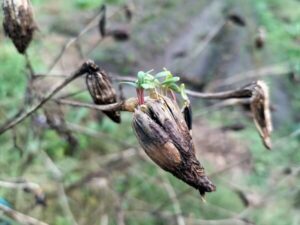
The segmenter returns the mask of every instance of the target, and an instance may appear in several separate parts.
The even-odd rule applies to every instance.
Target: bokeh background
[[[258,79],[264,80],[270,87],[274,131],[272,135],[273,151],[267,151],[260,140],[248,111],[245,107],[227,105],[217,101],[208,101],[192,98],[194,118],[193,136],[198,158],[204,165],[208,174],[217,186],[217,191],[206,195],[206,203],[202,202],[198,192],[159,168],[149,160],[138,144],[131,127],[132,114],[122,112],[122,124],[116,125],[101,113],[83,108],[72,108],[68,106],[60,106],[51,102],[13,129],[0,136],[0,204],[9,203],[11,208],[50,224],[60,225],[83,224],[120,225],[185,224],[218,225],[251,224],[300,225],[300,62],[300,2],[296,0],[187,0],[131,0],[87,0],[59,1],[32,0],[38,29],[28,51],[29,58],[36,73],[41,75],[36,85],[41,92],[45,92],[80,65],[85,59],[90,58],[110,74],[121,76],[135,76],[138,71],[153,69],[158,72],[165,67],[180,76],[190,89],[206,92],[232,89]],[[10,40],[5,36],[1,26],[0,33],[0,119],[2,124],[24,105],[27,86],[27,71],[25,58],[18,53]],[[126,29],[130,34],[130,40],[120,42],[109,38],[101,40],[98,29],[98,18],[93,21],[103,3],[107,4],[107,27]],[[18,188],[6,187],[4,183],[18,183],[23,181],[33,182],[40,185],[42,191],[47,197],[47,206],[39,205],[33,194]],[[71,98],[91,103],[91,98],[85,88],[84,79],[78,79],[59,94],[78,93]],[[91,22],[89,30],[67,49],[52,69],[53,62],[65,44],[80,33]],[[226,20],[228,14],[238,14],[246,21],[246,26],[238,26]],[[0,212],[1,224],[17,224]],[[125,16],[124,4],[132,10],[132,20],[128,21]],[[47,123],[47,114],[51,115],[52,123],[63,126],[60,131]],[[134,91],[127,87],[123,89],[127,97],[134,96]],[[263,41],[263,46],[259,46],[259,41]]]

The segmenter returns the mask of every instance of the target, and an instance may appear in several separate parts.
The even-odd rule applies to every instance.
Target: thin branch
[[[30,74],[30,78],[33,79],[35,77],[35,73],[31,62],[29,56],[27,52],[26,51],[24,55],[25,57],[26,62],[26,66],[28,69]]]
[[[166,190],[172,203],[175,212],[177,223],[179,225],[184,225],[186,224],[184,219],[182,215],[182,212],[180,204],[178,199],[176,195],[176,193],[170,182],[163,172],[161,171],[163,170],[159,170],[159,173],[164,182],[163,183]]]
[[[220,79],[213,81],[211,85],[209,85],[211,89],[211,87],[216,87],[214,86],[221,87],[231,85],[245,80],[248,79],[255,79],[266,76],[278,76],[287,74],[291,72],[292,70],[289,65],[288,63],[281,63],[279,64],[271,65],[256,69],[242,72],[238,74],[232,75],[234,76],[229,76],[229,78],[224,79]]]
[[[21,213],[10,208],[1,204],[0,205],[0,211],[2,211],[4,215],[5,215],[10,218],[16,221],[21,224],[28,225],[49,225],[46,223],[41,221],[34,218]]]
[[[0,187],[4,188],[15,189],[28,189],[32,190],[37,189],[41,189],[39,185],[37,183],[29,182],[12,182],[4,181],[0,181]]]
[[[61,99],[52,99],[59,104],[67,105],[77,107],[82,107],[91,109],[96,110],[103,111],[118,110],[122,110],[123,108],[124,103],[123,102],[119,102],[105,105],[98,105],[86,103],[71,100]]]
[[[220,99],[239,98],[250,98],[252,95],[252,91],[249,89],[240,88],[238,89],[226,91],[221,92],[209,93],[198,92],[186,89],[186,94],[190,96],[195,97],[206,99]],[[136,81],[136,78],[128,76],[120,76],[114,75],[112,79],[114,80],[121,81]]]
[[[59,53],[55,58],[53,62],[50,66],[48,71],[47,74],[49,74],[59,61],[65,52],[72,44],[76,43],[77,40],[83,35],[87,32],[93,27],[95,26],[94,24],[98,21],[102,13],[101,12],[97,14],[88,22],[88,23],[80,32],[77,36],[72,38],[67,41]]]
[[[83,63],[81,67],[75,71],[72,75],[68,77],[62,82],[58,85],[54,87],[51,91],[43,97],[42,97],[40,101],[32,106],[20,115],[15,116],[0,127],[0,135],[4,133],[4,132],[20,123],[29,116],[36,111],[55,95],[58,92],[67,85],[74,80],[87,72],[91,69],[95,68],[96,65],[95,65],[93,61],[85,61],[87,62]]]
[[[198,92],[190,90],[186,90],[186,92],[189,96],[201,98],[206,99],[220,99],[239,98],[250,98],[252,95],[251,91],[241,88],[241,89],[232,90],[220,92],[210,93],[206,93]]]

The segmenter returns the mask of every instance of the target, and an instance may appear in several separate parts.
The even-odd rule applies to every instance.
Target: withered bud
[[[147,98],[145,104],[137,107],[134,113],[133,120],[133,127],[140,144],[150,158],[159,166],[163,169],[171,173],[175,176],[196,189],[200,192],[201,196],[204,196],[206,192],[211,192],[216,190],[216,188],[206,175],[203,167],[197,159],[195,155],[194,147],[190,133],[185,121],[177,105],[174,104],[173,101],[166,97],[161,97],[158,99]]]
[[[230,14],[227,17],[228,20],[235,24],[239,26],[244,26],[242,27],[246,26],[246,22],[244,18],[241,15],[234,13]]]
[[[107,32],[107,35],[113,37],[114,40],[117,41],[121,42],[123,41],[127,41],[130,37],[130,35],[127,29],[113,29],[115,30],[111,30]]]
[[[101,71],[98,67],[94,70],[89,72],[86,77],[86,84],[90,94],[95,104],[99,105],[103,105],[115,103],[117,102],[117,98],[116,93],[107,74],[102,70]],[[116,123],[120,123],[121,121],[120,111],[103,111],[106,115]]]
[[[34,21],[32,8],[31,4],[29,0],[4,0],[3,3],[4,18],[3,25],[5,33],[10,37],[18,51],[22,54],[25,52],[32,39],[34,32],[36,28],[36,25]]]
[[[253,92],[253,96],[251,98],[251,102],[250,107],[253,115],[253,119],[259,133],[262,138],[263,142],[266,147],[266,148],[271,149],[271,137],[270,137],[272,130],[272,123],[270,109],[269,93],[268,86],[262,81],[256,81],[255,84]]]

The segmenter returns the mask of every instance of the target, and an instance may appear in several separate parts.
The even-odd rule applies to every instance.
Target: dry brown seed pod
[[[32,8],[31,4],[29,0],[4,0],[3,3],[4,18],[3,25],[5,33],[10,37],[18,51],[22,54],[25,52],[32,39],[34,32],[36,28],[36,25],[34,21]]]
[[[86,79],[86,84],[90,94],[95,104],[99,105],[103,105],[115,103],[117,102],[117,98],[116,93],[112,86],[111,82],[106,73],[98,68],[96,68],[95,71],[91,71],[87,74]],[[103,111],[107,116],[115,122],[120,124],[121,120],[120,111]]]
[[[251,102],[250,107],[253,115],[253,119],[259,133],[263,140],[263,142],[266,147],[266,148],[271,149],[271,137],[270,137],[272,130],[272,123],[270,109],[269,92],[268,87],[265,82],[261,81],[256,81],[255,84],[253,92],[253,96],[251,98]]]
[[[196,189],[200,192],[201,196],[204,196],[206,192],[211,192],[216,190],[216,188],[206,175],[203,167],[197,159],[195,155],[194,147],[190,133],[186,123],[177,105],[175,105],[173,101],[166,97],[162,97],[158,99],[147,98],[145,105],[140,106],[135,110],[133,120],[133,127],[140,144],[150,158],[159,166],[163,169],[171,173],[175,176]]]
[[[104,37],[106,34],[106,7],[107,6],[103,5],[100,10],[101,14],[101,15],[98,26],[100,34],[101,34],[101,37]]]
[[[124,29],[117,29],[113,30],[109,31],[108,30],[107,35],[112,36],[115,41],[126,41],[130,38],[130,34],[129,34],[128,30]]]

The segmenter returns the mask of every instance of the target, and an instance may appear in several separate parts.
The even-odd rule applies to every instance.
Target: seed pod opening
[[[100,70],[97,67],[95,71],[91,71],[87,74],[86,79],[86,84],[90,94],[95,104],[99,105],[103,105],[115,103],[117,102],[117,98],[116,93],[111,84],[110,80],[105,72]],[[121,121],[120,111],[103,111],[106,115],[116,123],[120,123]]]
[[[147,98],[145,104],[141,106],[138,106],[134,113],[133,120],[133,128],[141,146],[149,157],[159,166],[163,169],[169,172],[186,183],[198,190],[202,196],[207,192],[211,192],[216,190],[216,188],[206,175],[203,167],[197,159],[195,155],[194,147],[190,133],[185,121],[177,105],[175,105],[173,101],[166,97],[162,97],[158,99]]]
[[[33,18],[33,13],[31,4],[29,0],[3,0],[3,6],[4,16],[3,27],[6,34],[10,37],[18,51],[22,54],[25,52],[32,39],[34,32],[36,28],[36,25]]]

